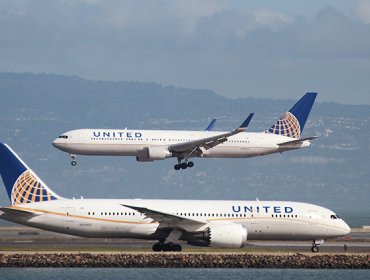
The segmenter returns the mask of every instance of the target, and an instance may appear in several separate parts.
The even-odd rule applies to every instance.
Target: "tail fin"
[[[272,126],[265,132],[269,133],[281,135],[286,136],[293,138],[300,139],[305,124],[314,102],[316,98],[317,94],[316,92],[307,92],[288,112],[284,113],[282,117]]]
[[[0,143],[0,173],[6,188],[10,200],[12,205],[16,205],[37,202],[47,201],[61,199],[61,198],[48,188],[46,184],[28,167],[8,145]]]

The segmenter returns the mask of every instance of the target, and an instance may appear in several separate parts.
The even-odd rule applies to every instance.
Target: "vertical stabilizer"
[[[28,167],[8,145],[0,143],[0,173],[12,205],[16,205],[28,203],[47,201],[61,199],[61,198],[48,188],[46,184]]]
[[[272,126],[266,132],[298,139],[300,139],[302,132],[317,95],[317,92],[307,92],[288,112],[284,113],[282,117]]]

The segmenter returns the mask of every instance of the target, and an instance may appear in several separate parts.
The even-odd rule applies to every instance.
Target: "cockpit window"
[[[332,219],[339,219],[341,218],[337,215],[332,214],[330,217]]]
[[[68,139],[68,136],[66,135],[61,135],[57,138]]]

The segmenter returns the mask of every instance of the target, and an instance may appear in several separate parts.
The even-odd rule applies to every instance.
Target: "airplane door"
[[[313,210],[311,210],[308,212],[309,224],[312,225],[317,225],[318,219],[318,215],[317,211]]]
[[[66,229],[68,229],[72,228],[74,223],[75,217],[75,208],[73,207],[66,207],[65,210],[65,215],[66,213],[65,220],[65,225]]]

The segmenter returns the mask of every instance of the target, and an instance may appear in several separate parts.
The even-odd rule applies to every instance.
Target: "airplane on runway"
[[[204,131],[153,130],[129,129],[84,129],[72,130],[61,134],[52,144],[57,148],[70,154],[72,167],[76,165],[76,155],[135,156],[138,162],[149,162],[173,157],[177,158],[178,163],[173,167],[177,170],[195,166],[193,162],[188,160],[195,157],[212,158],[243,158],[259,156],[275,153],[280,153],[290,150],[308,147],[311,140],[318,137],[301,138],[301,134],[316,97],[318,93],[308,92],[300,100],[273,125],[264,132],[244,132],[253,116],[252,112],[241,126],[229,132],[216,131],[212,130],[215,120],[210,123],[211,128]]]
[[[0,173],[10,200],[11,206],[0,207],[1,219],[45,230],[84,237],[117,238],[130,238],[160,240],[152,246],[154,251],[181,251],[181,245],[175,242],[181,240],[186,241],[189,245],[234,248],[244,247],[249,240],[308,240],[313,241],[311,250],[316,253],[319,249],[318,245],[323,243],[324,239],[340,237],[346,235],[351,231],[348,225],[331,210],[311,204],[285,201],[189,200],[109,199],[66,199],[57,195],[28,167],[8,145],[0,143]]]

